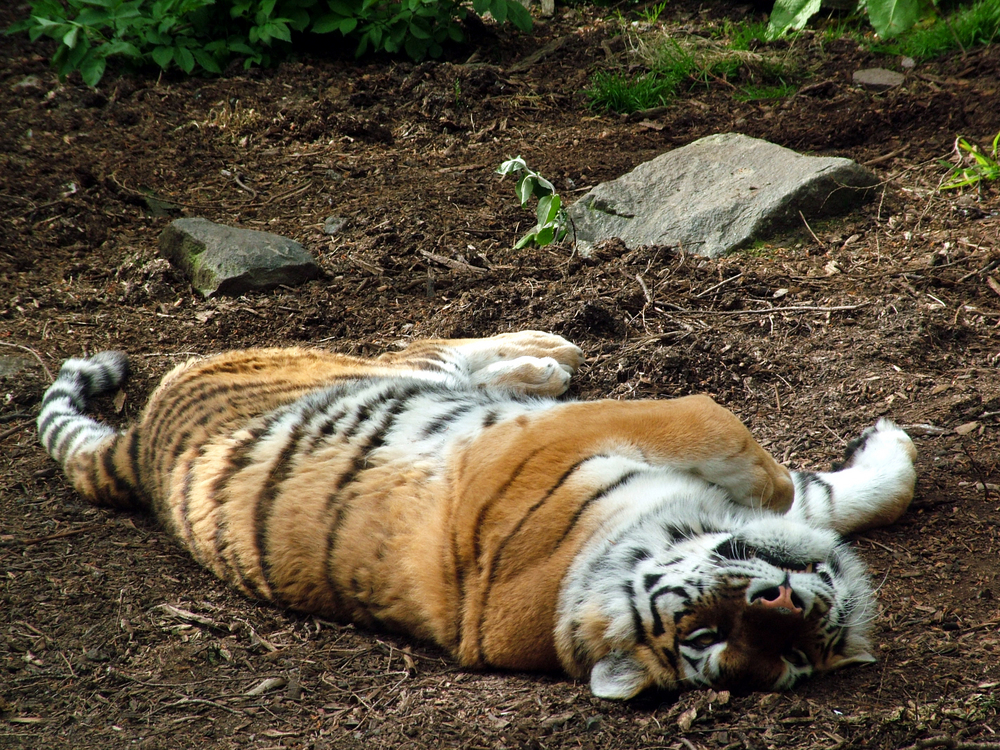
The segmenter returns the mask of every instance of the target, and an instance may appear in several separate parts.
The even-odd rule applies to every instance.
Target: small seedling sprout
[[[533,230],[521,238],[515,245],[515,249],[520,249],[530,244],[542,247],[561,240],[566,236],[568,229],[568,218],[553,184],[538,173],[530,169],[523,158],[519,156],[502,163],[496,172],[501,175],[518,174],[515,190],[522,207],[526,206],[532,195],[539,200],[536,211],[537,223]]]

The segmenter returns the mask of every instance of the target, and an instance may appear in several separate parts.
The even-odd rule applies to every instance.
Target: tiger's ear
[[[619,700],[624,700],[632,698],[651,685],[653,681],[645,667],[630,653],[613,651],[596,663],[592,669],[590,679],[591,693],[600,698]]]

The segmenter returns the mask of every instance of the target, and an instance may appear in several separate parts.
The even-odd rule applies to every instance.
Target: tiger
[[[843,465],[830,471],[791,471],[774,460],[733,413],[704,394],[654,400],[577,400],[562,398],[584,360],[581,349],[557,334],[522,330],[479,339],[418,340],[400,351],[366,359],[312,348],[256,348],[191,359],[166,373],[135,422],[119,431],[84,414],[94,397],[121,388],[130,372],[126,354],[111,351],[66,361],[43,397],[36,425],[41,442],[79,494],[95,505],[150,512],[198,563],[246,595],[291,610],[401,633],[439,646],[465,668],[561,672],[584,681],[599,698],[625,700],[647,691],[707,687],[744,692],[782,690],[813,674],[873,660],[868,636],[878,605],[865,565],[843,536],[897,521],[914,497],[916,448],[903,429],[883,418],[850,445]]]

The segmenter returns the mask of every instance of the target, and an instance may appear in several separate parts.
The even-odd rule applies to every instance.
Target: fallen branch
[[[89,525],[55,533],[45,536],[20,540],[16,538],[5,540],[8,543],[20,544],[26,546],[32,545],[54,540],[70,537],[96,529],[101,528],[101,525]]]
[[[825,244],[819,239],[812,229],[801,210],[799,214],[805,226],[809,233],[819,246],[825,250],[826,248]]]
[[[464,262],[421,249],[418,251],[425,257],[447,267],[457,270],[465,271],[480,274],[487,273],[487,269],[480,268]]]
[[[767,315],[775,313],[800,312],[835,312],[856,310],[872,304],[866,302],[855,305],[835,306],[795,306],[768,308],[753,310],[718,311],[714,310],[692,310],[686,309],[664,310],[657,307],[657,311],[666,314],[705,315],[730,316],[747,315]]]
[[[32,423],[29,420],[28,422],[24,422],[7,429],[0,433],[0,442],[7,438],[19,432]]]

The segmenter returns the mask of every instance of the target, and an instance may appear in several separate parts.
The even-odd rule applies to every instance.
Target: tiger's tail
[[[107,351],[85,359],[69,359],[63,364],[55,381],[45,392],[36,425],[41,443],[52,458],[58,462],[77,491],[93,504],[125,509],[145,507],[138,489],[138,480],[132,448],[136,438],[134,429],[120,432],[85,415],[84,411],[92,398],[115,389],[125,381],[129,374],[128,358],[123,352]]]

